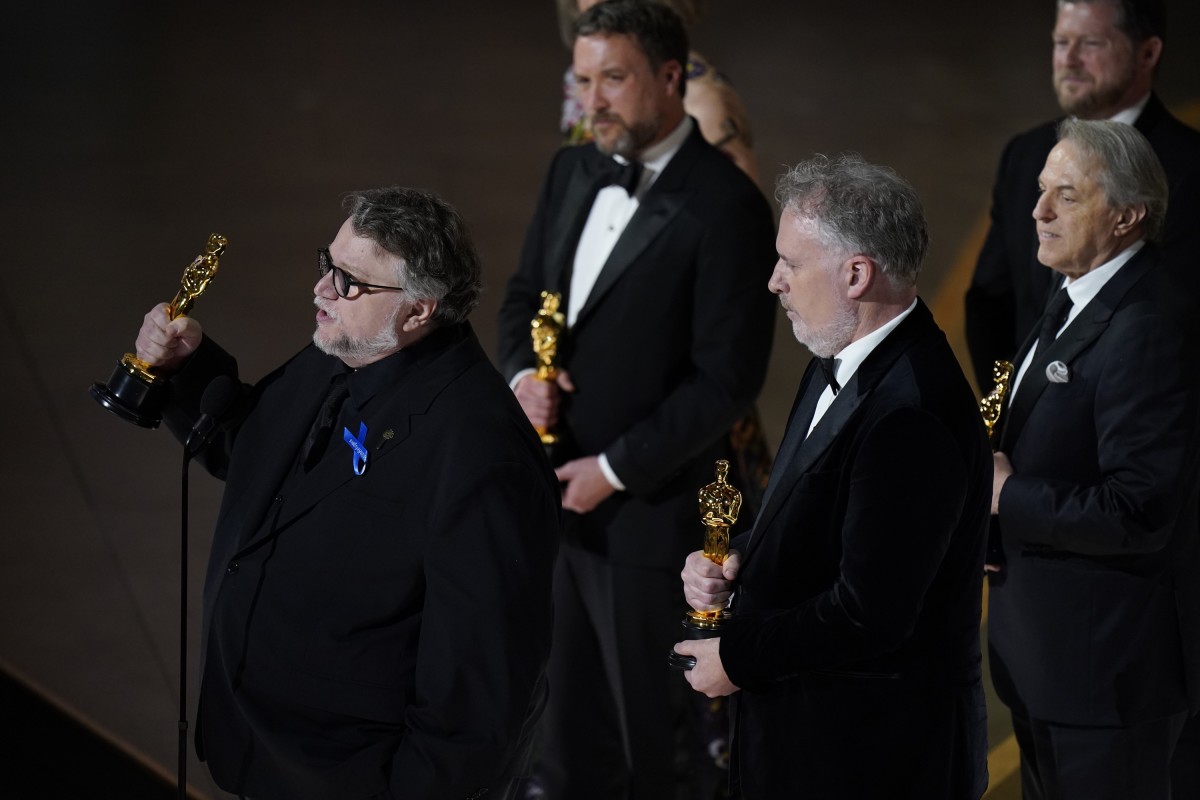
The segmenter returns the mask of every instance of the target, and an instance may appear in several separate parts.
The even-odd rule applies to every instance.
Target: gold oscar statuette
[[[530,323],[532,346],[537,362],[536,379],[543,381],[554,381],[558,371],[557,363],[558,346],[565,323],[565,316],[559,309],[561,302],[561,294],[541,291],[542,306]],[[558,443],[558,435],[539,426],[537,430],[543,444],[549,446]]]
[[[742,504],[742,493],[727,481],[730,463],[722,458],[716,462],[716,480],[702,488],[698,493],[699,513],[705,530],[703,555],[715,564],[723,564],[729,555],[730,529],[737,521]],[[689,610],[682,621],[686,639],[705,639],[721,636],[721,626],[732,616],[727,607],[702,611]],[[669,665],[682,669],[691,669],[695,663],[694,657],[680,655],[673,650],[669,655]]]
[[[166,378],[155,373],[154,369],[132,353],[125,353],[107,384],[94,383],[89,391],[96,401],[125,420],[146,428],[156,428],[160,423]],[[226,250],[228,239],[224,235],[213,233],[208,238],[205,252],[194,259],[183,272],[180,288],[168,307],[169,318],[173,320],[186,314],[192,307],[196,298],[204,292],[218,270],[220,257]]]
[[[994,365],[993,372],[994,388],[980,401],[980,410],[989,438],[992,439],[1008,394],[1014,370],[1013,364],[1005,360],[997,360]]]

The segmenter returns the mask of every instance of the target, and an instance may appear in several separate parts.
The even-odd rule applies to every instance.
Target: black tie
[[[1039,337],[1034,354],[1035,360],[1040,357],[1043,353],[1055,340],[1059,331],[1068,317],[1073,304],[1065,285],[1053,297],[1042,318],[1039,333]]]
[[[349,393],[346,372],[339,372],[332,378],[330,388],[301,450],[301,462],[305,472],[310,471],[320,459],[327,448],[334,428],[339,417],[340,409]]]
[[[609,184],[619,186],[625,189],[631,198],[636,192],[643,169],[643,165],[636,161],[628,161],[623,165],[614,161],[612,170],[609,175]]]
[[[838,360],[833,357],[821,358],[823,357],[815,357],[819,367],[827,383],[832,390],[834,395],[837,395],[841,387],[835,377]]]

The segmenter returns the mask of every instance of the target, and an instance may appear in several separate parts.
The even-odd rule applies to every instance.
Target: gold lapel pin
[[[390,441],[394,437],[394,433],[393,429],[389,428],[382,433],[382,439],[376,448],[378,450],[382,448],[386,442]]]

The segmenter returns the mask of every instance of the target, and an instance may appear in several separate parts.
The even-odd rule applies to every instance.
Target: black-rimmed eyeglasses
[[[360,281],[352,277],[342,269],[334,265],[328,248],[318,248],[318,266],[319,274],[323,277],[328,273],[332,272],[332,283],[337,294],[343,298],[348,298],[351,289],[356,286],[363,290],[374,289],[405,291],[405,287],[380,285],[372,284]]]

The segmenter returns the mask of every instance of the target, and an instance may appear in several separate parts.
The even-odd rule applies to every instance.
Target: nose
[[[598,110],[604,110],[608,104],[602,93],[598,89],[594,81],[585,88],[581,88],[580,93],[580,100],[586,114],[593,114]]]
[[[782,258],[777,263],[768,282],[768,288],[772,293],[779,294],[784,293],[786,288],[781,271]]]
[[[313,291],[314,295],[331,299],[337,299],[337,294],[333,284],[333,270],[330,270],[321,276],[314,286]]]
[[[1052,204],[1049,198],[1049,192],[1042,192],[1039,196],[1032,213],[1032,217],[1038,221],[1047,221],[1053,219],[1055,215],[1053,209]]]

